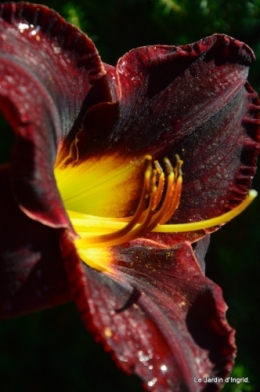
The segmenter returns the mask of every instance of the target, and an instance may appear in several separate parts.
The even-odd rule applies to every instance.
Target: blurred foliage
[[[228,34],[249,44],[254,50],[258,59],[251,69],[249,80],[256,90],[260,91],[260,0],[119,0],[78,0],[73,2],[49,0],[43,3],[57,10],[69,21],[82,29],[94,40],[104,62],[113,64],[127,51],[135,47],[150,44],[186,44],[216,32]],[[85,330],[73,304],[68,305],[13,320],[3,321],[0,326],[0,371],[1,389],[5,392],[50,392],[58,390],[78,392],[82,391],[95,392],[121,392],[142,391],[141,384],[137,378],[127,376],[117,369],[110,358]],[[251,384],[226,384],[224,392],[260,391],[259,365],[260,361],[259,333],[260,329],[259,307],[260,299],[259,281],[260,229],[260,197],[240,216],[213,235],[207,258],[207,275],[222,287],[225,299],[229,306],[228,319],[230,323],[237,331],[238,355],[236,365],[232,373],[232,377],[249,377]],[[10,147],[13,142],[8,130],[4,131],[3,120],[0,119],[1,134],[0,147],[1,162],[8,161]],[[260,190],[260,174],[254,179],[254,188]]]

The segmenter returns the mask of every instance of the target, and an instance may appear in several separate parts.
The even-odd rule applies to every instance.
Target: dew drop
[[[29,25],[26,23],[18,23],[18,28],[21,33],[22,33],[26,30],[29,29]]]
[[[124,71],[124,70],[126,63],[127,62],[123,61],[119,63],[117,68],[118,72],[122,74]]]
[[[150,387],[154,386],[157,381],[157,378],[153,378],[152,380],[148,381],[148,386]]]
[[[151,352],[148,352],[147,354],[142,351],[139,351],[138,353],[138,357],[141,363],[142,362],[146,362],[150,360],[150,358],[151,360],[153,356]]]
[[[168,369],[166,365],[164,363],[163,366],[162,364],[160,368],[162,372],[166,372]]]
[[[38,31],[39,33],[40,28],[38,25],[37,27],[32,29],[29,34],[29,36],[33,36],[37,35]]]

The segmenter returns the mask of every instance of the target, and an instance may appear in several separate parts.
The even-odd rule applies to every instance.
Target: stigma
[[[113,217],[93,215],[82,213],[80,208],[66,208],[69,217],[78,237],[74,242],[80,257],[87,265],[101,271],[108,271],[112,255],[110,251],[111,247],[121,245],[142,237],[151,232],[160,233],[172,233],[196,231],[210,228],[224,224],[242,212],[252,201],[257,195],[257,191],[251,190],[245,200],[233,209],[219,216],[209,219],[195,222],[171,224],[167,224],[177,210],[181,200],[182,184],[183,181],[181,168],[183,163],[181,159],[176,154],[174,166],[167,157],[160,163],[149,155],[143,157],[142,168],[143,175],[142,186],[139,196],[139,202],[133,215],[125,217]],[[57,182],[58,188],[62,181],[60,181],[60,171],[56,169],[55,174]],[[125,175],[128,172],[117,168],[114,170]],[[61,196],[63,197],[62,189],[60,189]],[[71,185],[73,194],[73,183]],[[65,174],[67,169],[63,169]]]

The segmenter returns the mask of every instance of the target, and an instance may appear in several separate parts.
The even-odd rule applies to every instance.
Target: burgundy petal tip
[[[230,60],[232,61],[241,63],[243,65],[250,66],[255,60],[255,55],[252,49],[246,44],[232,37],[228,36],[224,34],[215,34],[205,38],[198,42],[198,44],[205,41],[210,45],[212,40],[212,45],[211,50],[220,52],[222,56],[229,56]]]
[[[32,4],[27,2],[11,3],[6,3],[0,4],[0,17],[11,25],[21,24],[18,29],[26,31],[26,26],[22,26],[22,22],[28,24],[28,27],[35,27],[56,40],[64,50],[71,50],[78,55],[79,66],[89,68],[91,63],[95,64],[96,61],[95,56],[99,58],[98,53],[93,43],[83,32],[60,16],[57,12],[44,5],[38,4]],[[92,84],[97,80],[105,73],[101,61],[95,72],[89,73],[90,83]]]
[[[188,54],[191,57],[197,57],[201,55],[206,55],[207,62],[211,58],[215,58],[217,62],[226,61],[227,58],[230,62],[239,63],[245,66],[250,66],[256,59],[254,52],[248,45],[243,42],[224,34],[219,34],[217,33],[210,36],[203,38],[198,41],[191,44],[186,44],[177,46],[167,45],[158,45],[144,46],[131,50],[118,60],[119,68],[125,60],[126,55],[135,54],[136,51],[149,50],[151,54],[157,53],[158,55],[162,54],[163,55],[177,52],[179,57],[187,57]],[[210,51],[210,54],[206,53]]]
[[[217,63],[225,62],[227,58],[230,62],[239,63],[245,66],[250,66],[255,60],[255,55],[253,51],[249,46],[242,42],[229,36],[222,34],[214,34],[204,38],[194,43],[180,46],[183,51],[183,56],[187,52],[194,56],[206,54],[206,60],[209,62],[210,58],[214,58]]]

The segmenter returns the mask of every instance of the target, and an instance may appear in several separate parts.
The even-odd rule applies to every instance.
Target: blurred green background
[[[260,62],[260,0],[175,0],[78,0],[73,2],[49,0],[42,3],[57,10],[68,20],[84,30],[94,41],[101,55],[103,61],[114,65],[119,57],[134,47],[150,44],[179,44],[190,43],[216,32],[228,34],[249,44],[254,50],[258,59],[251,69],[249,79],[254,88],[259,92],[260,88],[259,66]],[[90,334],[86,332],[74,305],[70,304],[61,307],[11,320],[0,322],[0,389],[4,392],[50,392],[60,390],[78,392],[82,391],[95,392],[142,392],[141,383],[137,377],[127,376],[117,369],[110,357],[93,339]],[[238,356],[233,373],[233,377],[249,377],[251,384],[227,384],[224,388],[224,392],[260,391],[259,367],[260,363],[260,319],[259,315],[260,293],[260,275],[259,266],[260,244],[260,196],[247,211],[212,236],[211,244],[207,257],[207,275],[222,287],[229,309],[227,314],[229,322],[237,331]],[[9,137],[3,133],[1,128],[0,153],[4,161],[8,158],[8,153],[4,140]],[[254,188],[260,191],[260,173],[254,179]]]

